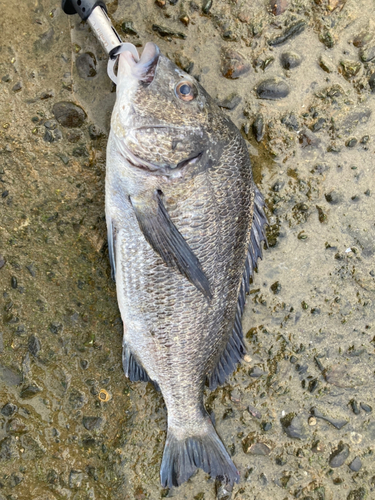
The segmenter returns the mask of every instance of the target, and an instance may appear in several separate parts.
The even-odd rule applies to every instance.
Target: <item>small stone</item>
[[[223,108],[230,110],[232,110],[236,108],[241,101],[241,97],[237,94],[233,93],[229,95],[229,96],[222,100],[218,101],[218,105]]]
[[[335,43],[334,39],[332,35],[329,31],[324,32],[319,38],[322,43],[328,48],[333,48]]]
[[[349,464],[349,468],[354,472],[358,472],[362,466],[362,463],[359,457],[355,457],[353,461]]]
[[[319,418],[328,422],[332,425],[337,429],[339,430],[345,426],[346,424],[347,426],[348,421],[343,419],[332,418],[328,416],[323,414],[321,411],[316,408],[312,407],[314,408],[311,408],[311,412],[314,417]]]
[[[57,486],[59,483],[59,476],[57,472],[53,469],[50,469],[47,474],[47,482],[52,485]]]
[[[301,439],[301,440],[306,438],[306,434],[302,419],[294,413],[289,413],[284,417],[280,419],[284,432],[291,438],[297,439]]]
[[[325,194],[325,198],[327,202],[333,205],[339,204],[342,200],[342,196],[338,193],[336,191],[332,191],[327,194]]]
[[[349,446],[345,444],[342,442],[340,442],[337,449],[332,452],[329,459],[329,465],[333,468],[337,468],[343,465],[348,457],[349,455]]]
[[[352,409],[354,414],[357,415],[361,414],[360,413],[359,407],[357,401],[353,399],[353,400],[350,401],[350,405]]]
[[[81,78],[88,80],[94,78],[97,74],[97,62],[95,56],[92,52],[88,52],[81,54],[77,57],[76,62],[76,66],[78,74]]]
[[[75,389],[72,389],[69,395],[69,402],[70,406],[74,409],[78,409],[82,408],[85,404],[86,402],[86,398],[84,394],[79,391]]]
[[[268,41],[269,46],[277,46],[282,44],[295,37],[304,31],[306,26],[306,21],[302,20],[300,20],[288,26],[282,34]]]
[[[357,145],[358,141],[356,138],[351,138],[347,140],[345,144],[347,146],[345,147],[351,148],[355,147]]]
[[[188,15],[184,13],[179,17],[179,20],[186,26],[188,26],[190,22],[190,19]]]
[[[296,116],[294,113],[289,113],[281,118],[281,123],[283,124],[290,130],[298,131],[300,127]]]
[[[95,140],[103,136],[104,135],[102,131],[96,125],[92,124],[91,124],[88,129],[89,135],[92,140]]]
[[[51,132],[51,131],[47,129],[44,134],[43,139],[46,142],[50,143],[54,142],[54,136]]]
[[[317,424],[317,420],[316,418],[312,416],[313,417],[309,417],[308,422],[309,425],[311,426],[315,426]]]
[[[272,292],[276,295],[280,293],[281,289],[282,288],[280,283],[278,281],[274,283],[273,283],[270,288]]]
[[[375,73],[374,73],[370,76],[369,80],[369,84],[370,88],[374,93],[375,89]]]
[[[11,78],[9,74],[6,74],[8,75],[4,75],[2,78],[2,81],[5,83],[9,83],[11,80]]]
[[[359,52],[360,58],[361,60],[366,63],[372,61],[375,57],[375,45],[372,46],[368,48],[361,49],[360,54]]]
[[[57,122],[54,120],[47,120],[44,124],[45,127],[49,130],[54,130],[57,126]]]
[[[166,4],[166,0],[155,0],[155,4],[159,7],[161,8],[165,8]]]
[[[272,423],[270,422],[264,422],[261,424],[262,430],[266,432],[272,429]]]
[[[6,262],[6,260],[1,254],[0,257],[0,269],[1,269],[5,266]]]
[[[254,407],[253,407],[249,405],[248,408],[249,413],[255,418],[260,419],[261,419],[262,415],[260,411]]]
[[[83,426],[89,431],[97,430],[102,426],[104,422],[103,418],[99,417],[83,417],[82,422]]]
[[[262,99],[275,100],[287,97],[289,93],[289,87],[286,82],[279,78],[272,78],[265,80],[259,84],[256,90],[258,97]]]
[[[67,138],[68,142],[72,143],[76,143],[80,140],[82,139],[82,132],[79,130],[72,130],[67,133]]]
[[[360,48],[364,47],[367,44],[373,39],[374,33],[368,29],[364,29],[366,30],[363,30],[354,37],[352,42],[355,47]]]
[[[42,391],[42,389],[35,385],[30,385],[21,390],[20,397],[23,399],[28,399],[33,397],[38,394]]]
[[[255,367],[251,369],[249,373],[250,377],[257,378],[258,378],[266,374],[260,367],[256,366]]]
[[[13,415],[17,410],[18,409],[17,406],[12,403],[8,403],[4,405],[1,410],[1,414],[5,416],[5,417],[9,417]]]
[[[137,36],[138,34],[137,30],[135,29],[132,21],[124,21],[121,26],[123,33],[133,36]]]
[[[72,102],[62,101],[61,102],[55,103],[52,109],[52,111],[57,121],[63,126],[69,128],[76,128],[81,127],[87,116],[84,110],[79,106]]]
[[[28,343],[28,349],[31,354],[35,357],[38,355],[41,349],[41,345],[39,340],[35,335],[31,335],[29,338]]]
[[[319,440],[315,442],[314,442],[311,449],[315,453],[322,453],[325,451],[325,447],[324,443]]]
[[[365,403],[360,403],[360,407],[367,413],[371,413],[372,411],[372,407],[369,405]]]
[[[161,37],[186,39],[186,35],[184,33],[176,32],[166,27],[161,26],[153,23],[152,27],[153,31],[157,32]]]
[[[18,82],[12,87],[12,91],[17,92],[21,90],[22,88],[22,82],[20,81]]]
[[[10,488],[13,488],[17,486],[22,482],[24,478],[22,474],[20,474],[13,472],[10,476],[8,480],[8,484]]]
[[[363,500],[367,497],[367,493],[365,488],[363,487],[358,488],[360,489],[350,491],[348,496],[347,499],[348,500]]]
[[[17,279],[15,276],[12,276],[11,279],[11,286],[13,289],[17,289],[18,284]]]
[[[332,73],[334,71],[334,67],[332,62],[327,59],[326,57],[322,56],[321,56],[319,60],[319,64],[322,69],[326,72],[328,73]]]
[[[264,122],[262,114],[258,114],[255,119],[252,126],[253,133],[257,141],[258,142],[259,142],[263,139],[264,135]]]
[[[251,444],[250,446],[244,446],[244,452],[248,454],[264,456],[268,456],[271,452],[271,448],[265,444],[263,443],[258,442],[258,443]]]
[[[202,12],[207,15],[210,11],[213,3],[213,0],[204,0],[202,8]]]
[[[15,419],[10,420],[7,425],[6,428],[7,432],[14,435],[26,433],[29,430],[25,423],[21,420],[17,418],[13,418]]]
[[[286,52],[281,55],[280,60],[281,64],[284,69],[289,70],[297,67],[301,64],[302,60],[301,56],[299,54],[292,52]]]
[[[229,79],[236,79],[246,74],[250,71],[250,63],[239,53],[233,50],[234,49],[224,48],[221,54],[221,69],[223,76]]]
[[[57,335],[63,331],[63,325],[60,323],[52,322],[54,323],[50,323],[49,328],[50,332]]]
[[[82,484],[83,478],[84,476],[82,471],[78,470],[72,470],[70,471],[69,480],[69,487],[75,489],[79,489]]]
[[[288,4],[288,0],[269,0],[269,6],[271,11],[273,15],[278,16],[284,13],[287,8]]]
[[[344,77],[349,80],[351,79],[358,74],[360,69],[361,69],[361,65],[359,62],[344,60],[346,61],[340,61],[341,69],[342,67],[342,72]],[[374,56],[375,58],[375,53]]]

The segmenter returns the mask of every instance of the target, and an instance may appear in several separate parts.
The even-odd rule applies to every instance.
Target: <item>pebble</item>
[[[89,135],[92,140],[95,140],[103,136],[104,135],[102,131],[94,124],[91,124],[88,129]]]
[[[367,496],[367,492],[365,488],[363,487],[358,488],[360,489],[355,490],[351,490],[348,495],[346,500],[364,500]]]
[[[18,283],[17,278],[14,276],[12,276],[11,279],[11,286],[13,289],[17,289]]]
[[[292,69],[297,67],[301,64],[302,60],[302,58],[299,54],[292,52],[286,52],[282,54],[281,53],[280,61],[283,68],[287,70]]]
[[[241,54],[234,50],[227,48],[223,48],[221,55],[221,69],[223,76],[229,79],[236,79],[246,74],[250,71],[250,64]]]
[[[73,468],[70,472],[69,477],[69,487],[72,488],[76,489],[80,488],[81,485],[83,480],[84,475],[82,471],[78,470],[73,470]]]
[[[361,63],[355,61],[343,60],[344,61],[340,61],[341,70],[343,74],[344,77],[349,80],[351,79],[358,74],[361,68]],[[375,58],[375,53],[374,56]]]
[[[214,0],[206,0],[203,2],[202,11],[203,13],[207,15],[210,11],[212,7],[213,1]]]
[[[319,60],[319,64],[322,69],[326,72],[328,73],[332,73],[334,70],[334,68],[333,63],[326,58],[327,57],[321,56]]]
[[[287,27],[285,31],[280,35],[268,41],[269,46],[277,46],[282,44],[295,37],[304,31],[306,26],[306,22],[307,21],[301,20],[294,23]]]
[[[53,322],[54,323],[50,323],[49,328],[50,332],[57,335],[58,334],[63,331],[63,325],[59,323]]]
[[[189,16],[185,13],[183,13],[179,18],[180,22],[181,22],[186,26],[188,26],[190,22],[190,20]]]
[[[41,344],[39,340],[35,335],[31,335],[29,338],[28,343],[28,351],[35,357],[37,356],[41,349]]]
[[[54,120],[47,120],[44,124],[44,125],[48,130],[52,130],[56,129],[57,125],[57,122]]]
[[[372,411],[372,407],[365,403],[360,403],[360,407],[367,413],[371,413]]]
[[[5,416],[5,417],[9,417],[13,415],[17,410],[18,409],[17,406],[12,403],[8,403],[4,405],[1,410],[1,414]]]
[[[273,15],[278,16],[284,13],[287,8],[288,4],[288,0],[269,0],[270,9]]]
[[[23,399],[28,399],[33,397],[42,391],[42,389],[37,386],[32,384],[27,386],[21,390],[20,397]]]
[[[279,78],[272,78],[265,80],[259,84],[256,90],[258,97],[262,99],[275,100],[287,97],[289,93],[289,87],[286,82]]]
[[[312,407],[314,408],[311,408],[311,412],[314,417],[319,418],[328,422],[332,425],[337,429],[339,430],[343,427],[349,422],[343,419],[335,419],[325,415],[316,408]]]
[[[357,457],[359,456],[355,457],[353,461],[349,464],[349,467],[352,471],[357,472],[359,471],[362,466],[362,463],[359,457]]]
[[[21,90],[23,86],[21,81],[17,82],[12,88],[12,91],[17,92]]]
[[[350,401],[350,405],[354,414],[357,415],[361,414],[360,413],[360,410],[357,401],[353,399],[353,400]]]
[[[289,413],[284,417],[280,419],[284,432],[291,438],[297,439],[301,439],[301,440],[306,438],[306,432],[301,418],[293,413]]]
[[[99,417],[83,417],[82,422],[83,426],[89,431],[97,430],[98,429],[102,426],[104,422],[103,418]]]
[[[4,75],[2,78],[2,81],[5,83],[9,83],[11,80],[11,78],[9,74],[6,74],[8,75]]]
[[[263,139],[264,135],[264,120],[262,115],[258,114],[255,118],[254,123],[253,121],[252,127],[253,133],[257,141],[258,142],[259,142]]]
[[[72,102],[64,101],[60,101],[62,102],[55,103],[52,109],[52,111],[57,121],[63,126],[69,128],[74,128],[81,127],[87,116],[85,112],[81,107],[77,105]]]
[[[329,465],[333,468],[337,468],[343,465],[347,459],[349,455],[350,449],[349,451],[349,446],[345,444],[342,442],[340,442],[337,449],[332,452],[329,458]]]
[[[276,295],[280,293],[281,289],[282,288],[280,283],[277,280],[276,282],[272,284],[270,288],[272,292]]]
[[[81,54],[77,57],[76,62],[77,71],[79,76],[84,79],[90,79],[94,78],[97,74],[97,63],[95,55],[91,52],[88,52]]]
[[[374,93],[375,89],[375,73],[374,73],[370,76],[369,80],[369,84],[370,88]]]
[[[266,374],[260,367],[256,366],[255,367],[251,369],[249,373],[250,377],[257,378],[262,376]]]
[[[260,411],[254,407],[250,405],[249,404],[248,409],[249,413],[254,417],[258,419],[261,419],[262,417],[262,415]]]
[[[176,32],[166,27],[165,27],[155,24],[152,25],[152,30],[156,32],[162,37],[178,38],[182,39],[186,39],[186,35],[184,33]]]
[[[358,141],[356,138],[351,138],[347,140],[345,144],[347,146],[345,147],[351,148],[355,147],[357,145]]]
[[[227,110],[232,110],[236,108],[241,101],[241,97],[237,94],[233,93],[224,99],[220,101],[218,101],[218,105],[222,108],[229,109]]]
[[[324,195],[327,202],[333,205],[339,204],[342,200],[342,196],[337,192],[336,191],[332,191]]]
[[[362,61],[363,62],[368,62],[372,61],[375,57],[375,45],[372,46],[368,48],[361,49],[359,54]]]
[[[121,28],[123,32],[124,33],[128,35],[135,36],[139,35],[138,34],[137,30],[135,29],[132,21],[126,21],[122,23]]]
[[[6,260],[1,254],[0,257],[0,269],[1,269],[5,266],[6,262]]]
[[[371,30],[365,29],[358,34],[353,38],[353,42],[352,42],[355,47],[360,48],[364,47],[367,44],[373,39],[374,34]]]

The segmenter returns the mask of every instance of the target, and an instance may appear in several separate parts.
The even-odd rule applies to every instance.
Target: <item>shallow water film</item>
[[[205,394],[206,409],[215,416],[216,427],[241,474],[241,482],[232,489],[209,478],[201,471],[176,490],[161,489],[159,471],[166,433],[166,413],[162,397],[151,384],[128,382],[121,369],[122,325],[109,266],[104,215],[105,150],[116,89],[106,74],[107,57],[85,23],[63,14],[59,0],[23,0],[17,3],[0,1],[0,499],[83,500],[151,499],[324,500],[358,500],[375,498],[374,442],[375,242],[374,112],[375,72],[375,18],[372,0],[174,0],[114,1],[107,6],[119,34],[141,49],[148,40],[158,44],[163,53],[197,78],[226,111],[248,141],[255,179],[267,202],[269,246],[254,276],[243,319],[248,355],[224,386]]]

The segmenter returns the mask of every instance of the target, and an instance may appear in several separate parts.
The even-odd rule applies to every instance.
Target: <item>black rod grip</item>
[[[86,21],[90,16],[92,12],[96,7],[100,6],[107,13],[106,5],[105,5],[104,1],[100,0],[62,0],[62,9],[66,14],[71,15],[78,14],[82,20]]]

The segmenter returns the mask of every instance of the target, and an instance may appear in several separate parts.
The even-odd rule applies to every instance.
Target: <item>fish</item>
[[[228,483],[238,482],[240,477],[204,406],[203,397],[206,383],[212,391],[224,383],[246,353],[241,320],[250,281],[266,240],[265,229],[267,223],[264,198],[254,183],[248,149],[241,133],[198,82],[163,55],[156,44],[148,41],[138,62],[128,50],[119,55],[115,106],[112,113],[106,163],[106,214],[109,256],[124,330],[122,360],[125,375],[132,381],[152,382],[163,396],[167,410],[168,429],[160,470],[162,487],[176,487],[189,479],[199,467],[213,478],[220,478]]]

